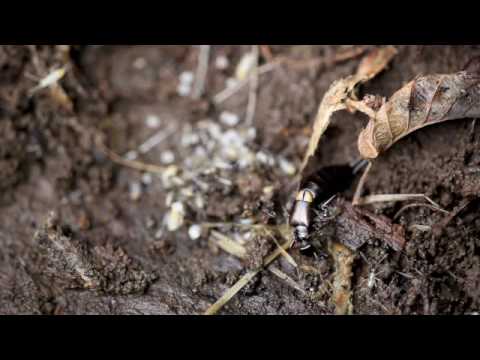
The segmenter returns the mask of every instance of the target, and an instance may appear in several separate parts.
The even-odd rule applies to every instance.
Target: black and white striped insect
[[[368,160],[360,160],[351,165],[337,165],[324,167],[310,175],[305,176],[300,185],[300,189],[297,194],[296,199],[291,212],[290,223],[294,230],[295,241],[302,252],[312,247],[309,241],[309,231],[312,219],[312,208],[319,204],[324,207],[334,197],[339,193],[345,191],[350,187],[354,180],[356,175],[368,164]]]

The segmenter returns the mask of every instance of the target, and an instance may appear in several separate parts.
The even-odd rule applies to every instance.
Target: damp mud
[[[0,314],[202,314],[248,271],[258,269],[284,239],[260,229],[286,224],[298,173],[311,135],[312,123],[326,89],[336,80],[354,74],[362,55],[375,46],[299,46],[273,45],[262,48],[253,116],[249,122],[252,92],[250,84],[242,85],[241,61],[246,67],[251,46],[210,46],[204,87],[195,97],[201,46],[1,45],[0,54]],[[364,194],[425,194],[449,214],[419,205],[402,208],[418,201],[374,204],[355,209],[350,205],[354,187],[317,212],[312,236],[317,248],[312,256],[293,249],[279,258],[267,269],[263,269],[221,309],[218,314],[333,314],[332,285],[335,264],[328,250],[329,242],[355,243],[351,281],[353,314],[475,314],[480,310],[480,124],[472,118],[429,126],[405,137],[376,159],[366,181]],[[480,46],[396,46],[398,53],[386,70],[360,88],[358,92],[388,97],[418,75],[460,72],[472,58],[480,56]],[[349,163],[359,158],[356,139],[369,120],[362,114],[336,113],[318,148],[318,166]],[[65,67],[66,73],[56,82],[32,91],[49,74]],[[374,214],[383,220],[381,229],[370,224]],[[401,251],[390,245],[398,240],[401,228]],[[338,54],[355,54],[341,59]]]

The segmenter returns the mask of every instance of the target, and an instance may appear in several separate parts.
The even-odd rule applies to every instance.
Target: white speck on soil
[[[146,174],[143,174],[142,179],[142,183],[145,185],[151,185],[153,181],[153,179],[152,174],[148,173],[144,173]]]
[[[168,150],[163,152],[162,152],[160,157],[161,163],[165,165],[169,165],[173,163],[175,160],[175,155],[172,151]]]
[[[227,57],[223,55],[219,55],[215,60],[215,68],[219,70],[225,70],[229,67],[230,63]]]
[[[155,129],[159,127],[161,123],[160,119],[158,116],[154,115],[148,115],[145,120],[146,125],[148,128]]]
[[[192,85],[194,81],[194,76],[193,72],[187,71],[180,73],[180,75],[179,80],[181,84],[190,85]]]
[[[202,227],[199,225],[193,225],[189,228],[188,232],[190,239],[196,241],[194,240],[198,240],[201,237],[202,233]]]
[[[125,155],[125,159],[132,161],[133,160],[137,159],[138,155],[139,154],[135,151],[130,151],[126,154]]]
[[[296,171],[296,169],[294,165],[290,162],[284,158],[280,157],[278,160],[279,166],[283,173],[289,176],[291,176],[295,175]]]
[[[236,79],[241,81],[247,79],[254,67],[257,60],[255,55],[251,52],[245,54],[242,58],[237,66],[235,73]]]
[[[141,57],[140,57],[136,59],[135,59],[132,65],[136,70],[142,70],[147,66],[147,62],[145,58]]]
[[[262,151],[261,151],[256,154],[256,160],[260,163],[268,166],[272,166],[272,168],[275,164],[275,159],[270,155]]]
[[[180,96],[185,97],[189,96],[191,94],[192,88],[190,85],[182,84],[181,82],[177,88],[177,92]]]
[[[169,211],[166,215],[164,220],[168,231],[172,232],[176,231],[182,227],[184,223],[185,212],[185,208],[183,203],[179,202],[174,202]]]
[[[142,188],[141,184],[137,182],[132,182],[134,183],[130,183],[129,187],[129,191],[130,199],[133,201],[137,201],[141,198],[142,194]]]
[[[231,112],[225,111],[220,114],[220,121],[223,125],[231,127],[235,127],[239,122],[239,116],[236,114]]]
[[[237,79],[233,78],[228,78],[225,83],[226,88],[233,88],[240,82]]]

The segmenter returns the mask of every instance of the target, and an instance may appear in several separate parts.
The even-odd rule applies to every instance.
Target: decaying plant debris
[[[479,312],[478,210],[479,126],[472,120],[447,122],[424,131],[412,132],[409,140],[378,157],[365,185],[365,195],[356,207],[351,204],[354,188],[336,198],[317,214],[311,236],[319,250],[311,257],[289,248],[291,235],[285,223],[288,216],[287,200],[295,190],[288,188],[311,168],[356,161],[358,136],[363,120],[355,112],[361,103],[379,110],[383,101],[360,102],[357,93],[391,94],[419,74],[456,74],[473,55],[480,55],[479,46],[416,47],[338,46],[212,46],[0,45],[0,66],[3,70],[0,91],[0,174],[0,314],[202,314],[206,312],[220,314],[453,314]],[[257,69],[250,67],[243,80],[236,77],[236,68],[252,50],[259,50]],[[311,132],[311,122],[325,93],[322,105],[305,170],[299,173]],[[59,215],[44,223],[52,209]],[[476,73],[471,65],[466,72]]]
[[[369,116],[370,120],[367,126],[360,135],[358,141],[358,147],[361,154],[364,158],[372,159],[388,149],[399,140],[415,131],[427,126],[451,120],[470,118],[476,118],[480,116],[480,72],[463,71],[453,74],[419,76],[394,94],[389,101],[378,97],[367,96],[362,102],[349,102],[350,105],[363,112]]]
[[[329,211],[327,219],[323,219],[320,215],[314,227],[313,231],[316,237],[322,238],[326,238],[339,243],[347,247],[351,250],[355,252],[368,242],[372,242],[376,240],[383,242],[395,251],[399,251],[403,250],[406,243],[405,230],[403,226],[392,222],[389,218],[374,213],[362,207],[356,207],[344,199],[338,198],[329,206]],[[328,226],[328,231],[324,230]],[[327,236],[324,235],[327,231]]]
[[[398,52],[394,47],[386,47],[384,48],[376,49],[366,56],[360,64],[355,75],[337,81],[333,83],[325,95],[321,103],[316,117],[314,122],[313,131],[303,163],[301,168],[302,176],[308,176],[312,169],[316,168],[316,155],[321,138],[330,124],[331,118],[335,112],[347,109],[347,100],[355,96],[354,91],[357,86],[370,80],[383,71]],[[336,243],[329,248],[335,261],[334,293],[333,300],[337,314],[346,314],[354,311],[350,302],[351,294],[351,280],[352,272],[351,268],[354,258],[354,253],[344,245]],[[354,241],[347,241],[347,246],[357,245]],[[394,246],[397,250],[401,248],[397,242]],[[381,219],[377,221],[381,224]]]
[[[373,51],[367,56],[364,59],[359,66],[355,75],[335,81],[324,96],[319,108],[318,113],[315,119],[313,127],[313,131],[303,163],[301,168],[302,172],[307,166],[308,162],[314,155],[317,150],[320,139],[330,124],[330,119],[335,112],[342,110],[347,109],[346,100],[351,97],[355,87],[370,80],[383,71],[396,54],[397,52],[394,47],[385,47]]]

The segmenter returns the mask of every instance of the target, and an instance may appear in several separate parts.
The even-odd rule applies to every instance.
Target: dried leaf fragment
[[[397,50],[393,47],[386,47],[384,48],[376,49],[366,56],[360,64],[356,74],[334,82],[324,96],[315,119],[313,131],[305,157],[301,169],[301,173],[305,169],[309,160],[316,152],[320,140],[330,123],[330,119],[335,112],[347,109],[346,103],[355,88],[359,84],[370,80],[384,70],[396,54]]]
[[[358,140],[358,147],[361,154],[364,158],[371,159],[378,157],[380,153],[384,152],[400,139],[423,127],[446,121],[480,116],[480,74],[464,71],[445,75],[438,74],[418,77],[399,90],[377,110],[371,108],[363,101],[359,102],[349,101],[349,105],[366,114],[370,117],[368,125],[361,133]]]

